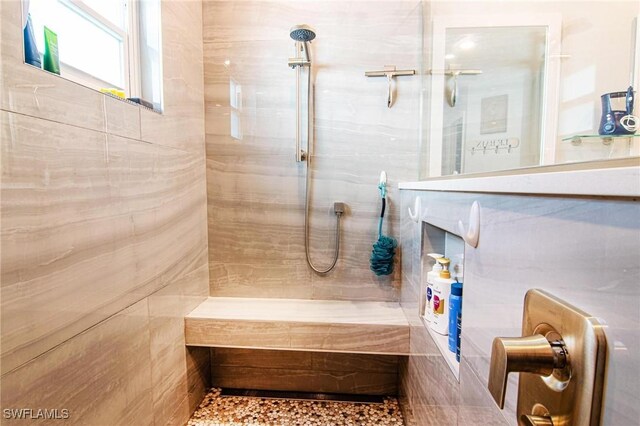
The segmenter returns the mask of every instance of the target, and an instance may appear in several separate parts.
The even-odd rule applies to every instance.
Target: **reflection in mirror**
[[[524,27],[462,28],[447,29],[445,37],[445,57],[443,119],[442,175],[480,172],[536,165],[540,162],[541,121],[546,39],[546,27]]]
[[[633,124],[634,116],[640,115],[632,103],[636,93],[626,91],[640,83],[638,75],[640,66],[638,19],[640,15],[640,1],[558,2],[520,2],[516,5],[503,2],[451,2],[431,2],[431,41],[425,45],[426,74],[425,89],[429,106],[426,112],[421,173],[423,178],[460,174],[481,173],[535,166],[640,156],[640,137],[633,126],[623,128],[623,124]]]

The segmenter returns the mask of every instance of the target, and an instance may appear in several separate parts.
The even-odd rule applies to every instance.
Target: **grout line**
[[[169,149],[180,152],[190,154],[196,153],[195,151],[191,151],[166,145],[148,141],[142,139],[138,139],[125,136],[121,136],[113,133],[109,133],[106,131],[97,130],[93,128],[85,127],[63,122],[44,117],[40,117],[16,111],[0,108],[0,111],[21,116],[44,121],[74,128],[102,134],[109,136],[125,139],[129,141],[141,143]],[[106,117],[105,119],[105,129],[106,127]]]
[[[44,356],[66,343],[94,329],[125,311],[140,302],[151,297],[161,290],[165,289],[168,286],[192,272],[194,271],[191,270],[183,274],[179,275],[172,280],[168,281],[163,285],[154,290],[153,292],[135,300],[121,309],[97,322],[77,333],[76,333],[60,342],[35,356],[25,361],[8,371],[2,374],[0,378],[4,377],[15,371]],[[147,302],[147,313],[149,316],[149,305]],[[147,317],[148,326],[150,317]]]

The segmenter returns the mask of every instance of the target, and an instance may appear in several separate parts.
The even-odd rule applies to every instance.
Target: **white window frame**
[[[110,33],[116,38],[122,41],[122,49],[123,77],[124,87],[117,88],[124,90],[126,97],[140,97],[141,91],[140,72],[139,37],[139,0],[124,0],[123,5],[125,9],[125,29],[121,28],[96,11],[81,0],[56,0],[62,5],[69,8],[105,31]],[[60,64],[62,76],[71,80],[92,88],[96,89],[113,87],[113,83],[107,82],[61,61]]]

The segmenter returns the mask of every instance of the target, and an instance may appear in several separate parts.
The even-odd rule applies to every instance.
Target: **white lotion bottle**
[[[433,318],[430,325],[431,329],[437,333],[443,335],[448,335],[449,321],[449,299],[451,290],[451,286],[455,281],[451,277],[448,267],[450,263],[450,260],[446,258],[442,258],[437,261],[442,264],[443,270],[439,272],[439,277],[435,279],[432,291],[433,291],[432,303],[433,307]]]
[[[428,253],[427,256],[433,258],[435,262],[431,270],[427,273],[425,290],[424,299],[424,312],[423,317],[427,322],[431,322],[433,319],[433,286],[435,281],[439,276],[440,271],[442,271],[442,266],[437,260],[445,256],[437,253]]]

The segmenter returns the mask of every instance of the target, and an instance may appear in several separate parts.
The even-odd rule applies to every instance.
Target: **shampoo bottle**
[[[461,312],[463,287],[461,283],[457,282],[451,285],[451,294],[449,300],[449,323],[448,330],[449,334],[448,341],[448,347],[451,352],[456,353],[456,348],[458,344],[458,326],[457,322],[459,313]]]
[[[457,317],[457,334],[456,355],[456,359],[459,363],[460,362],[460,358],[461,350],[460,352],[461,340],[461,311],[459,311]]]
[[[435,260],[435,264],[433,265],[432,270],[428,272],[426,280],[425,297],[424,315],[423,316],[426,321],[431,322],[433,318],[433,286],[435,279],[439,277],[439,274],[442,269],[442,265],[438,261],[438,259],[443,258],[443,255],[436,253],[428,253],[427,255]]]
[[[35,37],[30,13],[27,17],[27,21],[23,31],[24,43],[24,47],[25,63],[41,68],[42,65],[40,55],[35,41]]]
[[[45,46],[43,58],[43,69],[50,72],[60,75],[60,67],[58,45],[58,41],[57,34],[50,29],[45,26],[44,29],[44,36]]]
[[[432,302],[433,306],[433,319],[430,326],[432,330],[442,335],[447,335],[449,327],[449,298],[452,284],[454,281],[451,277],[448,267],[451,261],[445,257],[437,260],[442,265],[443,269],[439,274],[439,276],[435,281],[433,287],[433,298]]]

